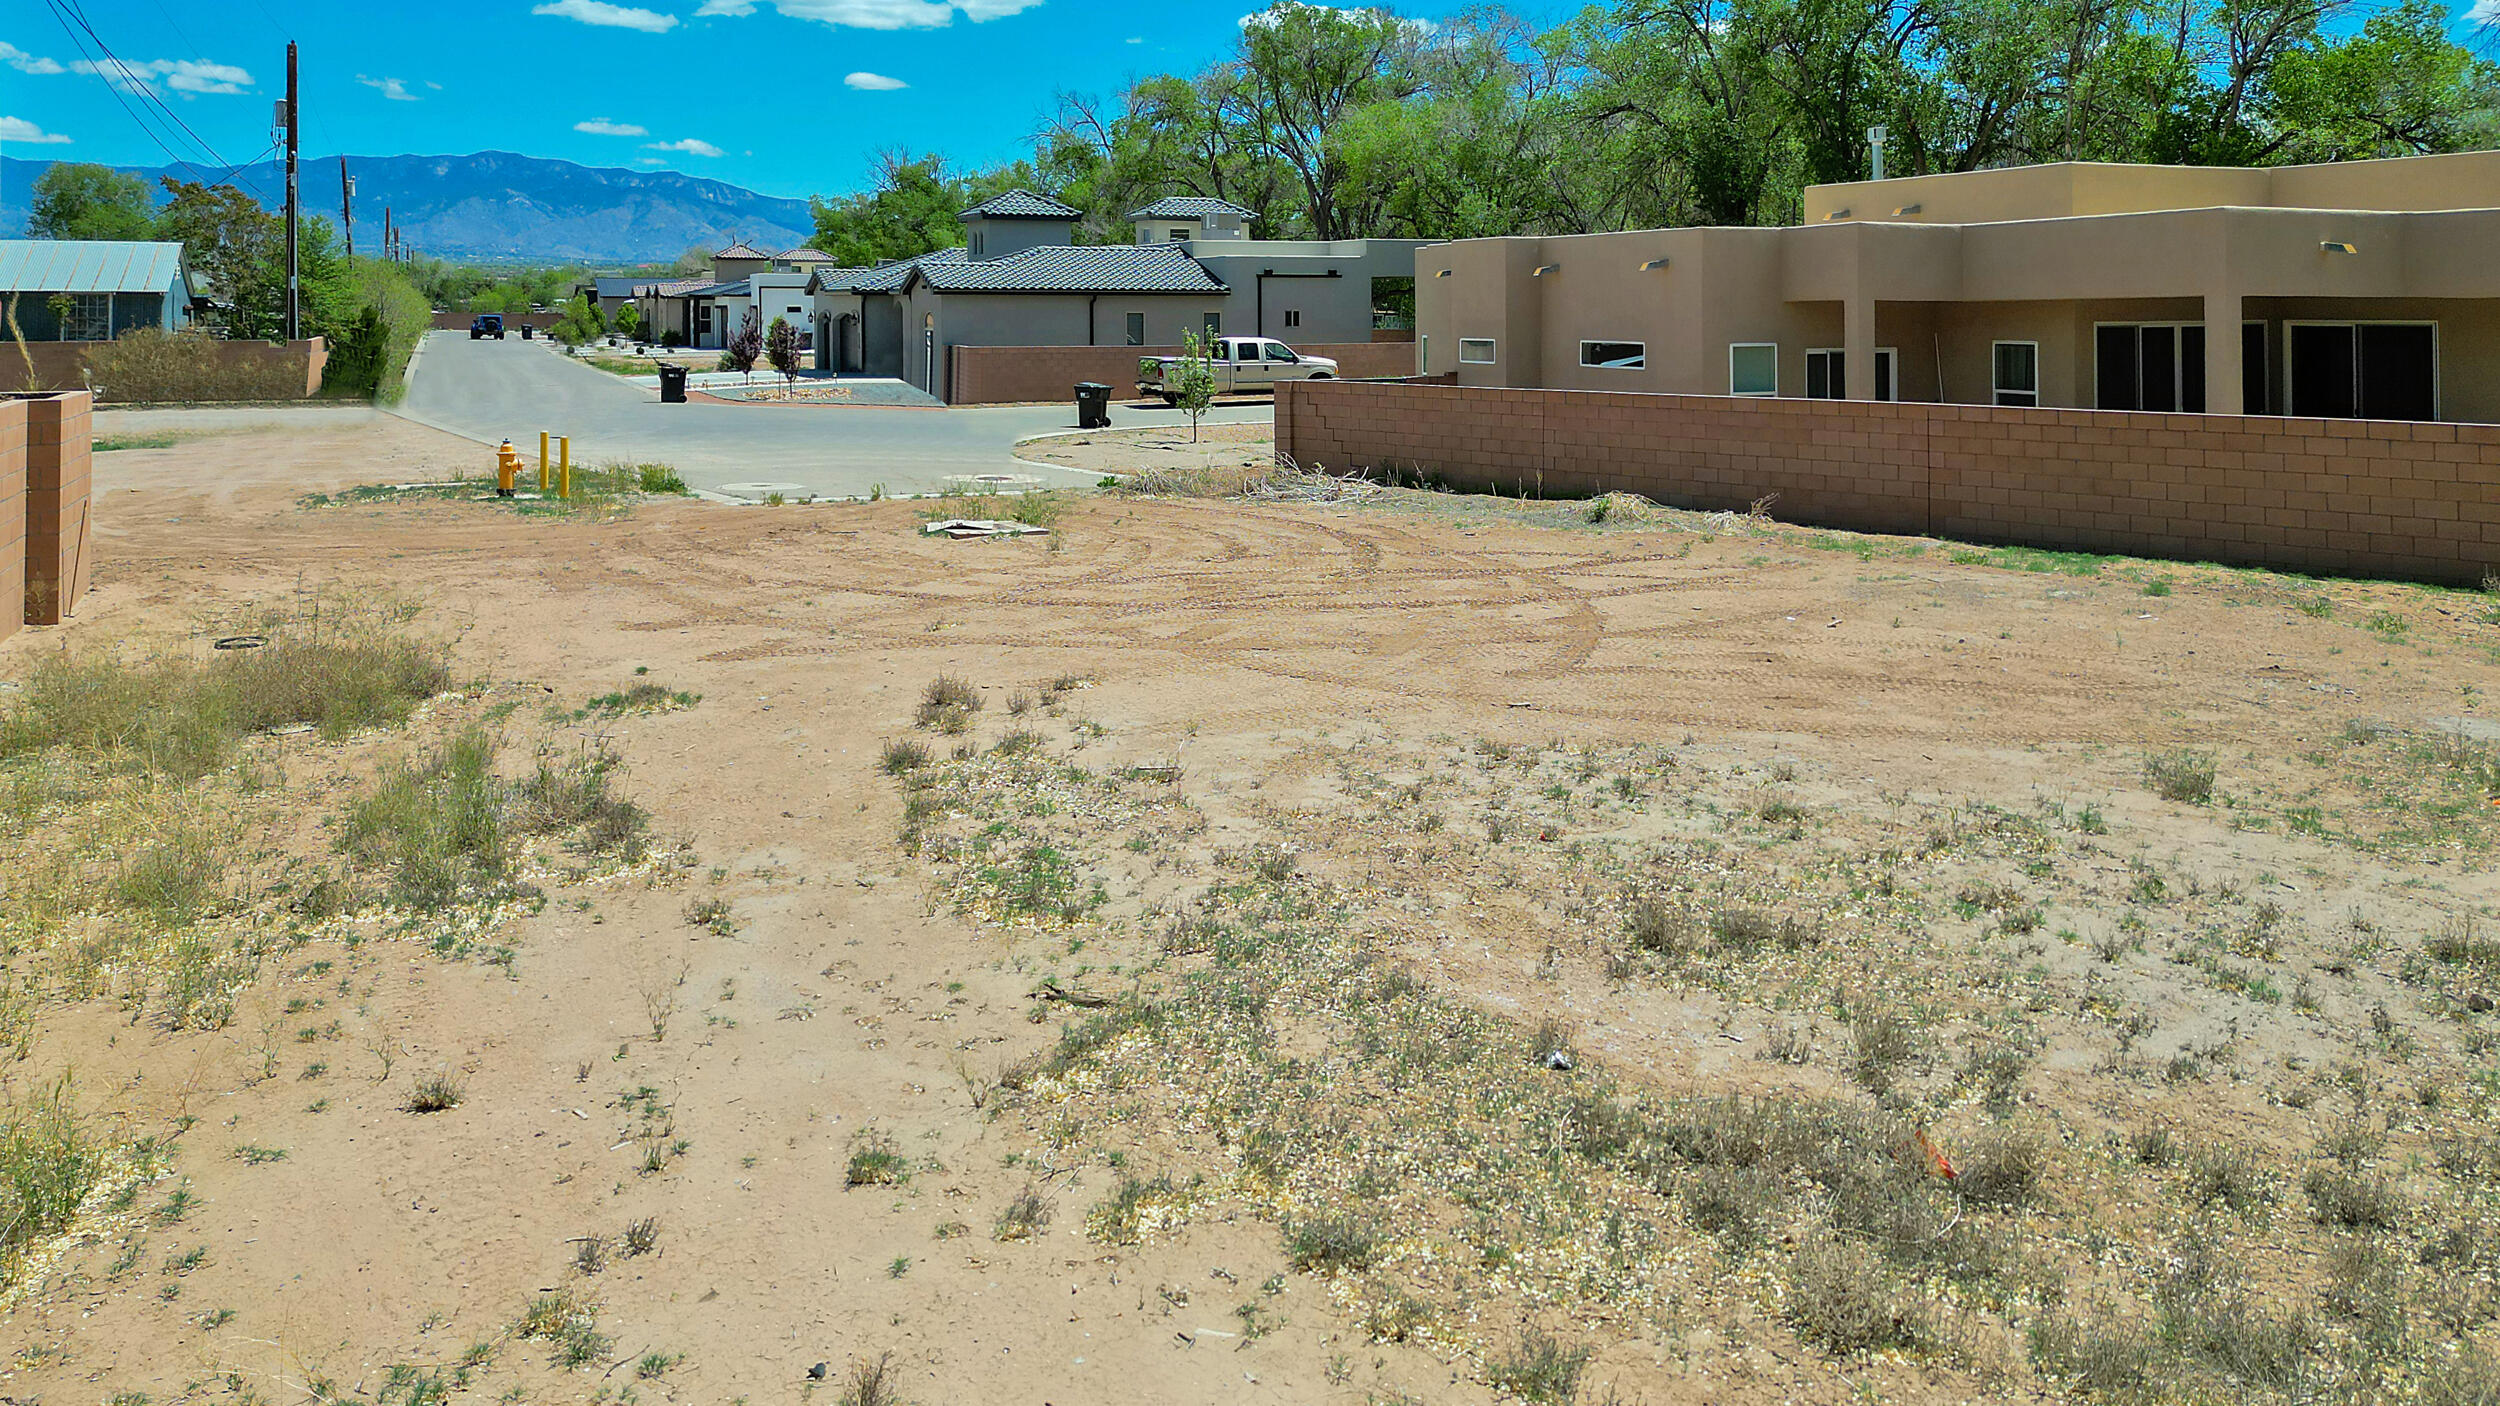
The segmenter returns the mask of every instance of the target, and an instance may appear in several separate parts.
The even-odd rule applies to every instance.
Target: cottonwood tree
[[[154,237],[157,218],[145,179],[89,163],[54,163],[33,182],[26,232],[29,238],[69,240],[146,240]]]

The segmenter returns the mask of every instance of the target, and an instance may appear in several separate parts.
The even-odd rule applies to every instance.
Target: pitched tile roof
[[[757,249],[743,242],[738,242],[713,254],[714,259],[753,260],[770,261],[775,255]]]
[[[0,291],[56,293],[163,293],[183,275],[183,246],[170,242],[130,241],[0,240]]]
[[[858,281],[875,270],[865,268],[819,267],[813,271],[804,290],[810,294],[855,291]]]
[[[713,280],[707,277],[699,277],[658,281],[644,285],[653,297],[681,297],[713,285]]]
[[[913,270],[925,264],[964,263],[969,251],[959,246],[906,260],[890,261],[866,272],[850,287],[857,292],[888,292],[900,289]]]
[[[924,263],[911,275],[938,292],[1044,293],[1138,293],[1217,294],[1229,291],[1227,285],[1176,246],[1096,245],[1092,246],[1046,246],[1023,251],[1006,259]]]
[[[1164,198],[1129,214],[1128,219],[1180,219],[1203,220],[1219,214],[1235,215],[1247,219],[1258,219],[1258,213],[1233,203],[1212,197],[1176,196]]]
[[[1081,218],[1082,212],[1057,200],[1020,189],[1015,189],[993,197],[963,212],[960,217],[967,220],[978,217],[1071,220]]]
[[[781,261],[792,262],[804,260],[809,262],[829,264],[833,262],[832,256],[810,247],[803,247],[784,251],[776,257]]]

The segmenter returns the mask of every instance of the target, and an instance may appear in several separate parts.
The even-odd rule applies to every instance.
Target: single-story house
[[[1221,201],[1160,202],[1146,211],[1166,211],[1162,223],[1142,224],[1133,245],[1077,245],[1073,236],[1082,212],[1047,196],[1016,189],[963,212],[964,246],[868,269],[817,269],[807,283],[826,370],[895,376],[944,397],[951,350],[960,346],[1172,346],[1189,333],[1259,335],[1315,343],[1372,341],[1376,279],[1411,280],[1422,240],[1252,241],[1243,232],[1251,213]]]
[[[0,313],[13,318],[17,333],[30,341],[105,341],[142,326],[174,331],[188,325],[195,294],[179,242],[132,241],[0,240]]]
[[[1423,250],[1416,262],[1418,317],[1426,369],[1466,385],[2401,420],[2500,421],[2500,151],[2242,170],[2068,163],[1810,187],[1800,227],[1663,229],[1590,235],[1462,240]]]

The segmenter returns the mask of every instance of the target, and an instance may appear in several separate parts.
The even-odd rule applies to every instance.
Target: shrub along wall
[[[2500,566],[2500,426],[1479,388],[1436,384],[1291,383],[1277,397],[1278,449],[1306,466],[1420,474],[1457,487],[1568,496],[1623,490],[1679,507],[1738,510],[1777,494],[1776,517],[1828,527],[2231,563],[2305,572],[2402,577],[2472,585]]]
[[[107,403],[258,401],[305,399],[321,390],[328,357],[326,341],[318,337],[286,344],[220,340],[196,331],[170,333],[142,328],[110,342],[56,342],[0,343],[0,393],[101,387]]]

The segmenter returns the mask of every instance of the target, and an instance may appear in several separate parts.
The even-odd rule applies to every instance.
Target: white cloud
[[[238,66],[198,60],[159,60],[139,62],[75,60],[70,66],[73,72],[97,76],[111,85],[130,91],[155,92],[160,80],[165,88],[187,95],[238,95],[247,92],[255,83],[251,73]]]
[[[674,151],[709,158],[724,156],[724,150],[702,139],[689,138],[671,142],[648,143],[645,149],[656,151]]]
[[[605,118],[598,118],[575,123],[574,131],[595,135],[626,137],[638,137],[648,135],[647,129],[639,125],[613,122]]]
[[[2480,0],[2469,12],[2467,18],[2470,23],[2500,31],[2500,0]]]
[[[857,90],[878,92],[901,90],[909,87],[908,83],[900,79],[868,72],[855,72],[847,75],[843,81],[847,87]]]
[[[0,116],[0,143],[35,144],[68,144],[71,140],[68,136],[45,132],[35,124],[15,117]]]
[[[28,75],[57,75],[66,71],[62,65],[53,59],[28,53],[4,41],[0,41],[0,62]]]
[[[532,14],[572,19],[593,26],[626,28],[649,33],[663,33],[676,27],[679,22],[675,16],[641,8],[608,3],[604,0],[553,0],[533,7]]]
[[[975,24],[1017,14],[1041,5],[1045,0],[769,0],[776,10],[785,16],[835,27],[883,30],[942,28],[953,24],[958,14]],[[706,0],[701,14],[746,14],[754,11],[754,0]]]
[[[393,101],[413,102],[421,100],[417,95],[409,91],[404,81],[397,78],[385,78],[377,79],[358,74],[355,79],[358,83],[376,89],[387,99]]]

